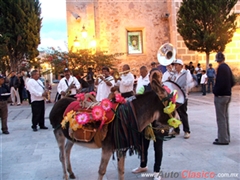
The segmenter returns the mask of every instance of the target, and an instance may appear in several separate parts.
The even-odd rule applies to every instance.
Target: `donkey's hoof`
[[[75,175],[73,174],[75,173],[73,173],[69,175],[69,178],[72,179],[76,179]]]

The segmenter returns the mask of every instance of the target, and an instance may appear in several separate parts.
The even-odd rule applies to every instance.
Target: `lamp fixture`
[[[87,38],[87,34],[88,35],[86,28],[85,30],[85,26],[83,26],[82,29],[81,33],[83,38]]]
[[[92,48],[96,48],[97,43],[94,36],[93,37],[93,38],[90,43],[90,47]]]
[[[76,35],[74,42],[74,47],[79,47],[80,45],[80,43],[78,39],[77,40],[77,36]]]

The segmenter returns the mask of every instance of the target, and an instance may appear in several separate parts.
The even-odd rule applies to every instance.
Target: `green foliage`
[[[97,72],[101,70],[103,66],[107,66],[111,69],[115,70],[114,66],[115,66],[118,61],[117,57],[118,57],[124,54],[124,53],[109,54],[105,54],[105,52],[97,52],[93,54],[91,50],[86,49],[82,50],[78,50],[77,52],[71,52],[73,51],[67,52],[62,52],[59,50],[52,48],[51,48],[46,52],[48,52],[44,59],[43,58],[43,62],[47,62],[51,64],[53,71],[54,74],[57,74],[62,73],[64,68],[67,67],[72,71],[74,75],[85,73],[89,67],[91,67]]]
[[[0,0],[0,34],[2,34],[2,40],[0,40],[0,46],[3,47],[3,50],[0,50],[0,59],[4,56],[8,56],[10,60],[11,68],[17,70],[21,62],[24,58],[29,59],[34,59],[38,54],[37,48],[40,43],[40,31],[42,19],[40,18],[41,10],[39,0]]]
[[[231,42],[234,33],[236,29],[236,25],[235,22],[236,18],[236,14],[231,12],[232,9],[237,2],[237,0],[183,0],[183,1],[177,15],[177,25],[179,34],[182,36],[185,43],[189,50],[192,50],[200,52],[205,52],[209,59],[209,54],[212,52],[224,51],[225,47],[227,43]]]

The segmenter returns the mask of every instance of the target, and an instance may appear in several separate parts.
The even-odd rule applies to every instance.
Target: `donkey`
[[[152,91],[147,92],[142,95],[137,95],[135,99],[131,101],[133,109],[135,113],[137,128],[138,132],[142,132],[150,123],[154,123],[154,128],[162,127],[163,125],[167,125],[167,121],[169,118],[169,116],[163,112],[164,106],[162,100],[167,94],[160,81],[158,76],[153,74],[153,79],[151,83]],[[70,154],[72,146],[76,143],[80,145],[84,145],[89,144],[84,142],[80,143],[72,140],[68,133],[68,128],[62,130],[61,124],[60,124],[63,118],[63,114],[65,110],[70,103],[75,100],[71,98],[63,98],[56,103],[53,107],[50,113],[50,121],[54,129],[54,134],[58,144],[60,152],[59,157],[62,164],[63,172],[63,179],[68,180],[67,170],[68,171],[70,179],[75,179],[75,176],[72,170],[70,159]],[[118,150],[113,147],[114,142],[112,137],[115,130],[113,131],[114,122],[117,117],[116,115],[114,121],[108,125],[108,131],[106,137],[102,142],[102,151],[101,160],[98,172],[98,180],[102,180],[106,170],[111,155]],[[120,156],[118,156],[118,176],[119,180],[124,180],[124,163],[126,151]],[[120,108],[126,106],[126,104],[122,104],[116,111],[117,114],[120,111],[124,111],[124,108]],[[68,140],[65,142],[66,138]]]

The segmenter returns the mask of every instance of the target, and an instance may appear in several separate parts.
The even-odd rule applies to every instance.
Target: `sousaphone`
[[[161,65],[166,66],[171,64],[176,58],[175,55],[176,57],[176,50],[173,46],[173,45],[169,43],[166,43],[162,45],[159,49],[157,55],[158,61]]]

